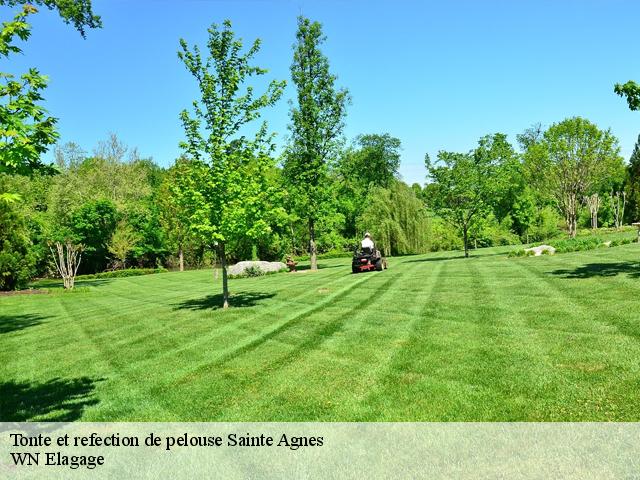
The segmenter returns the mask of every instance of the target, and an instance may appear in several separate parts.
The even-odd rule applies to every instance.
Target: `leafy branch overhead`
[[[48,79],[35,68],[31,69],[18,77],[10,73],[0,71],[0,173],[19,174],[27,175],[37,171],[49,173],[56,171],[51,167],[43,164],[40,158],[57,140],[59,135],[56,129],[57,119],[49,115],[41,103],[44,99],[41,92],[47,87]],[[0,56],[7,58],[22,51],[15,41],[27,41],[31,33],[31,26],[28,21],[28,17],[38,12],[34,4],[57,10],[64,22],[72,24],[85,37],[85,27],[92,28],[102,27],[100,17],[92,13],[90,0],[33,0],[29,2],[22,0],[0,0],[0,5],[11,7],[22,4],[22,8],[11,21],[3,22],[0,34]]]
[[[50,10],[57,10],[64,23],[73,25],[76,30],[81,34],[83,38],[87,36],[85,28],[102,28],[102,22],[101,17],[93,13],[91,0],[0,0],[0,6],[5,6],[12,7],[23,4],[25,9],[31,9],[36,12],[34,5],[46,7]]]
[[[622,97],[626,97],[630,110],[640,110],[640,84],[639,84],[631,80],[623,84],[616,84],[614,88],[615,93]]]

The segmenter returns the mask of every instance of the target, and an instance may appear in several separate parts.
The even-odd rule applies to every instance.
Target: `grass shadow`
[[[551,274],[561,276],[565,278],[574,278],[583,279],[595,277],[612,277],[621,274],[626,274],[633,278],[640,278],[640,262],[617,262],[615,263],[592,263],[583,265],[574,269],[564,269],[552,271]]]
[[[449,260],[454,260],[467,259],[467,260],[487,257],[500,256],[504,256],[505,252],[480,253],[476,250],[470,250],[469,257],[465,257],[463,251],[460,251],[458,255],[440,256],[435,256],[426,258],[418,259],[412,259],[403,261],[403,263],[412,263],[433,262]]]
[[[0,315],[0,334],[8,333],[25,329],[29,327],[41,324],[47,317],[35,314],[23,314],[21,315]]]
[[[213,294],[201,298],[186,300],[175,305],[174,309],[203,310],[214,310],[222,308],[223,298],[223,294]],[[243,292],[235,294],[230,294],[230,307],[251,307],[256,305],[261,301],[275,296],[275,293],[249,292]]]
[[[62,289],[64,288],[62,279],[41,279],[31,282],[29,286],[33,288],[39,288]],[[75,287],[101,286],[112,282],[115,278],[104,278],[102,279],[76,279],[75,283]],[[123,277],[117,277],[120,278],[125,278]]]
[[[344,268],[344,266],[342,265],[326,265],[318,263],[318,270],[321,270],[335,268]],[[311,268],[312,267],[308,264],[304,264],[306,265],[300,265],[296,266],[296,270],[299,271],[310,270]]]
[[[94,405],[100,402],[93,396],[96,380],[86,377],[81,377],[73,379],[65,379],[55,378],[43,383],[35,383],[10,381],[0,383],[0,421],[6,422],[43,421],[70,422],[79,419],[86,407]]]

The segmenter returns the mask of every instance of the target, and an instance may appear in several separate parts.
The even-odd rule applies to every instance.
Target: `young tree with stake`
[[[180,145],[192,160],[187,171],[176,179],[176,195],[188,213],[190,230],[201,237],[208,245],[215,247],[222,266],[223,292],[223,309],[229,306],[225,245],[241,236],[256,238],[268,232],[268,224],[264,220],[264,206],[270,193],[265,176],[266,171],[272,166],[273,136],[268,134],[266,122],[262,124],[252,140],[245,136],[247,124],[259,118],[261,109],[276,103],[283,93],[285,81],[272,81],[262,95],[256,96],[252,87],[244,84],[253,77],[264,75],[266,70],[250,64],[260,47],[260,40],[255,40],[247,52],[243,53],[243,42],[235,37],[230,21],[226,20],[221,27],[214,23],[208,30],[208,55],[204,58],[197,46],[191,48],[181,39],[179,57],[197,81],[201,96],[200,101],[193,101],[193,113],[183,110],[180,116],[185,130],[186,140]]]

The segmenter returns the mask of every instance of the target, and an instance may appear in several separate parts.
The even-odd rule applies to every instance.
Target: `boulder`
[[[555,254],[556,249],[554,247],[547,245],[541,245],[539,246],[526,249],[525,248],[525,252],[533,252],[534,256],[539,256],[543,254],[543,251],[546,251],[551,255]]]
[[[287,266],[281,262],[253,261],[242,261],[238,263],[229,267],[228,268],[228,275],[243,275],[246,269],[252,267],[258,267],[261,271],[265,273],[272,272],[276,272],[282,270],[286,270]]]

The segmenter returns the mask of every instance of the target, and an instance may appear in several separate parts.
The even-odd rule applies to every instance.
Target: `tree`
[[[18,79],[12,74],[0,72],[0,173],[29,175],[35,171],[54,173],[53,167],[42,164],[40,156],[57,141],[58,135],[55,127],[57,119],[48,115],[41,103],[43,99],[42,92],[47,86],[47,78],[39,73],[34,67],[22,75]],[[100,18],[92,13],[90,0],[0,0],[0,5],[10,6],[23,5],[22,9],[11,21],[3,23],[0,33],[0,57],[8,58],[12,54],[21,53],[21,49],[14,44],[15,38],[26,41],[31,33],[31,26],[28,22],[28,17],[38,12],[34,4],[57,10],[64,22],[73,24],[84,38],[86,28],[98,28],[102,26]],[[9,194],[0,192],[0,198],[9,198]]]
[[[425,163],[428,173],[429,187],[427,200],[430,207],[462,233],[465,257],[469,257],[469,231],[481,217],[490,211],[491,203],[496,191],[495,175],[497,170],[496,161],[489,153],[486,143],[491,141],[491,137],[484,137],[476,150],[466,154],[440,151],[436,162],[432,163],[426,154]]]
[[[68,240],[74,244],[83,246],[84,254],[83,270],[91,272],[104,270],[107,266],[109,255],[108,244],[116,228],[118,215],[116,207],[111,202],[104,200],[87,202],[73,213],[69,226],[70,234],[62,230],[60,236],[65,238],[54,238],[64,244]]]
[[[629,164],[627,168],[627,182],[626,189],[628,193],[628,211],[629,221],[634,222],[640,221],[640,135],[639,135],[629,160]]]
[[[640,84],[630,80],[623,84],[616,84],[614,87],[614,92],[622,97],[626,97],[628,103],[629,109],[633,111],[640,110]]]
[[[579,117],[573,117],[553,125],[544,132],[542,141],[534,145],[525,156],[531,179],[535,182],[538,188],[549,195],[564,216],[570,237],[575,237],[577,230],[577,222],[578,210],[584,197],[597,192],[609,173],[619,168],[622,161],[618,154],[619,149],[617,140],[609,130],[603,131],[587,120]]]
[[[601,198],[597,192],[593,194],[585,197],[585,202],[589,209],[590,214],[591,218],[591,228],[596,231],[598,227],[598,212],[600,208],[601,204]]]
[[[339,167],[342,175],[353,180],[366,188],[371,185],[388,188],[399,175],[401,141],[387,133],[382,134],[370,134],[360,135],[356,138],[354,143],[356,147],[342,157]]]
[[[170,244],[174,246],[177,251],[180,271],[184,271],[184,248],[186,243],[190,236],[188,212],[183,206],[185,203],[181,190],[173,188],[178,182],[180,178],[188,174],[188,159],[180,157],[168,171],[159,189],[157,199],[159,208],[160,222],[168,237]]]
[[[0,290],[12,290],[24,287],[31,277],[34,270],[35,258],[31,251],[31,241],[23,218],[12,206],[4,202],[0,202]]]
[[[246,53],[241,53],[243,47],[242,40],[236,39],[231,27],[231,22],[226,20],[221,28],[214,24],[208,30],[208,56],[204,60],[197,45],[190,50],[185,40],[180,40],[181,50],[177,54],[198,83],[202,100],[193,102],[193,116],[184,109],[180,115],[187,139],[181,146],[192,160],[186,173],[176,178],[175,193],[188,213],[190,229],[210,245],[215,246],[222,266],[223,288],[223,309],[229,306],[225,247],[228,243],[241,236],[256,238],[267,233],[269,229],[264,219],[264,206],[270,192],[265,179],[266,172],[274,163],[271,157],[273,135],[269,135],[264,121],[251,141],[246,136],[247,124],[259,118],[261,109],[276,103],[283,93],[285,81],[271,81],[264,94],[256,97],[252,86],[243,87],[251,77],[264,75],[268,71],[250,64],[260,47],[260,41],[256,40]]]
[[[329,73],[329,61],[321,51],[320,46],[326,39],[322,32],[321,24],[299,16],[293,60],[291,67],[292,80],[297,90],[297,104],[291,107],[290,142],[287,149],[283,169],[299,217],[305,220],[308,229],[311,270],[317,270],[316,226],[326,213],[332,194],[328,179],[329,164],[336,156],[341,144],[346,107],[349,102],[348,92],[344,89],[336,90],[335,86],[336,76]]]
[[[59,242],[55,242],[56,249],[55,252],[52,246],[50,248],[57,271],[63,280],[63,285],[65,289],[73,289],[74,287],[76,275],[81,262],[82,252],[82,247],[74,244],[68,239],[63,243]]]
[[[422,201],[416,197],[414,190],[401,181],[395,180],[386,188],[374,186],[369,193],[365,206],[357,221],[360,233],[370,231],[377,246],[386,256],[423,253],[427,251],[428,243],[429,220]]]
[[[116,257],[120,262],[122,266],[122,269],[126,269],[126,260],[128,255],[133,249],[139,239],[139,235],[134,231],[130,225],[123,221],[119,221],[112,235],[108,245],[108,251]]]
[[[611,208],[613,212],[614,218],[614,224],[617,230],[621,227],[623,222],[626,204],[626,192],[618,190],[619,191],[610,191],[610,198]]]

